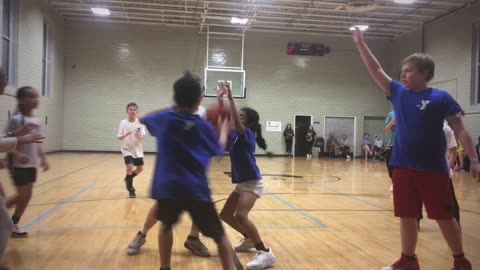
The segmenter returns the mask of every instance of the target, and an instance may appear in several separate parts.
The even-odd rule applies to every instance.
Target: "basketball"
[[[212,104],[214,105],[209,105],[206,111],[206,120],[210,122],[216,129],[218,132],[220,128],[218,125],[219,117],[222,119],[226,118],[224,117],[230,118],[230,110],[228,106],[226,105],[220,106],[217,104]]]

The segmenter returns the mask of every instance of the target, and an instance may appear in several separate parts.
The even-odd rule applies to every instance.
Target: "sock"
[[[130,190],[133,186],[133,179],[132,175],[126,175],[126,178],[125,178],[127,185],[127,189],[129,189]]]
[[[13,224],[18,224],[20,220],[20,217],[12,216],[12,220]]]
[[[260,242],[256,244],[255,245],[256,250],[261,250],[267,252],[269,252],[269,248],[268,250],[264,245],[263,241],[261,242]]]
[[[137,233],[137,235],[141,235],[144,239],[146,236],[146,234],[144,232],[140,231]]]
[[[135,176],[139,175],[134,172],[132,172],[132,178],[137,177]]]
[[[455,260],[458,259],[464,259],[465,258],[464,253],[457,255],[453,255],[453,256]]]
[[[403,256],[401,257],[409,261],[413,262],[417,260],[416,255],[412,255],[410,256],[404,255],[403,252],[401,256]]]
[[[194,236],[188,235],[187,240],[192,240],[190,241],[199,240],[199,237],[198,236]]]
[[[143,235],[146,236],[147,232],[146,234],[145,226],[144,228],[143,226],[139,232]]]

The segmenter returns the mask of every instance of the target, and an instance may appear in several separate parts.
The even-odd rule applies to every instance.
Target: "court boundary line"
[[[89,189],[96,184],[95,180],[88,185],[83,188],[63,201],[57,204],[30,222],[24,226],[23,225],[23,229],[29,229],[37,223],[47,217],[54,212],[60,208],[66,203],[71,201],[84,192]]]

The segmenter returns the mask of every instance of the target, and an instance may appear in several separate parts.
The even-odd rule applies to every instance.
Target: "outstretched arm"
[[[239,118],[238,112],[233,98],[229,84],[225,82],[223,85],[224,92],[227,93],[228,99],[229,99],[230,115],[231,115],[234,126],[238,133],[242,135],[246,134],[245,133],[245,128],[241,122]]]
[[[381,66],[379,62],[368,47],[363,39],[363,35],[361,31],[357,29],[353,33],[353,39],[357,49],[361,57],[363,62],[371,76],[384,93],[386,96],[390,96],[390,83],[392,80],[385,72]]]

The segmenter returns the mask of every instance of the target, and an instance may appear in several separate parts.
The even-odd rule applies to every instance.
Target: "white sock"
[[[140,231],[143,235],[146,235],[145,227],[142,227]]]

